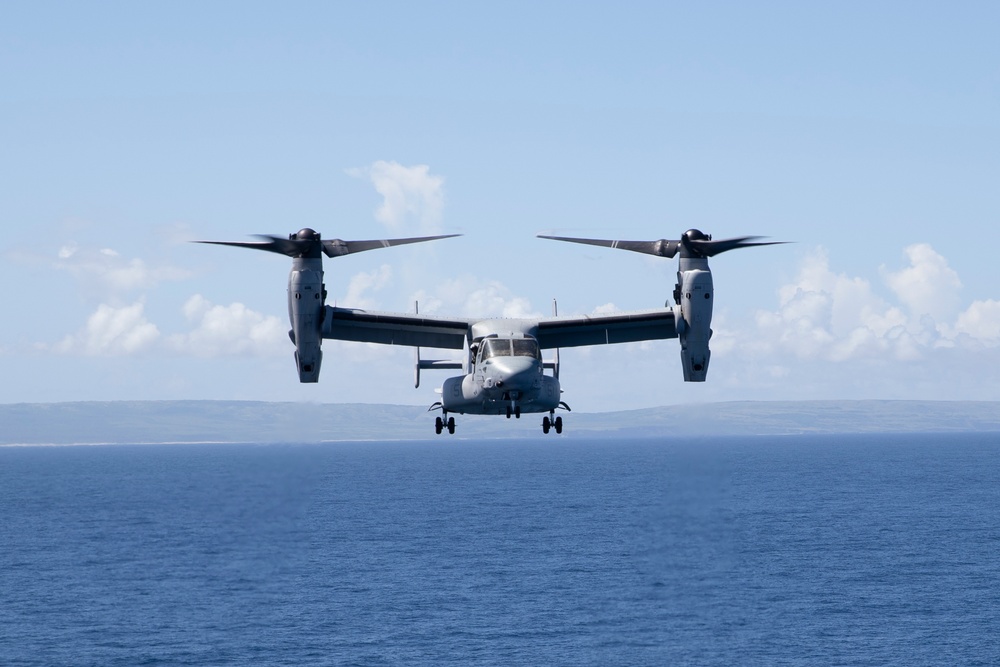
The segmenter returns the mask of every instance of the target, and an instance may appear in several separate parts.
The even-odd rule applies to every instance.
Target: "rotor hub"
[[[289,236],[290,240],[315,241],[320,239],[320,234],[314,230],[308,227],[300,230],[296,233]]]

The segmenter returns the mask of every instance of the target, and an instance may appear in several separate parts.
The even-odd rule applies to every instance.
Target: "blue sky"
[[[429,404],[446,373],[427,373],[421,390],[412,388],[412,350],[327,342],[320,384],[298,384],[285,319],[287,261],[276,255],[187,243],[195,239],[246,240],[254,233],[286,234],[311,225],[327,238],[362,239],[430,233],[463,233],[458,239],[337,259],[326,264],[330,303],[407,312],[419,298],[422,312],[469,316],[548,314],[555,297],[563,314],[656,307],[670,297],[674,261],[534,239],[538,233],[637,239],[675,238],[694,226],[719,238],[754,233],[797,243],[728,253],[712,260],[717,292],[713,362],[706,384],[683,384],[676,340],[563,352],[564,397],[576,409],[592,411],[707,401],[811,398],[1000,399],[1000,272],[994,258],[1000,242],[1000,52],[995,35],[1000,9],[995,3],[280,3],[36,3],[7,6],[0,27],[0,222],[0,277],[5,285],[0,333],[0,402],[204,398]]]

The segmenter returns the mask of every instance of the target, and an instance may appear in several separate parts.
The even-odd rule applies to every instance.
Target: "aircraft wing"
[[[604,315],[542,318],[537,324],[537,337],[540,347],[545,349],[631,342],[675,338],[677,334],[674,314],[671,308],[616,313]]]
[[[392,313],[326,306],[322,329],[323,338],[341,340],[396,345],[452,349],[463,349],[472,321],[468,320],[411,314]]]

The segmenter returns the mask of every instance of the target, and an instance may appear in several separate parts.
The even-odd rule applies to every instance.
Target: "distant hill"
[[[0,404],[0,445],[21,444],[230,442],[300,442],[452,438],[515,438],[542,437],[541,415],[526,415],[519,420],[499,417],[456,416],[459,425],[455,436],[433,434],[433,414],[420,406],[356,404],[284,403],[238,401],[124,401],[35,404]],[[633,437],[638,436],[685,437],[717,435],[894,432],[1000,432],[1000,402],[896,401],[841,401],[755,402],[747,401],[673,406],[609,413],[562,413],[566,426],[563,437]]]

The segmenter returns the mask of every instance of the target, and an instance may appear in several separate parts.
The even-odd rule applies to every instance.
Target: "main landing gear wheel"
[[[561,416],[550,419],[550,416],[544,416],[542,424],[543,433],[548,434],[551,428],[554,428],[557,434],[561,434],[562,432],[563,424]]]
[[[455,420],[453,416],[443,420],[440,416],[435,418],[435,431],[439,436],[446,428],[449,434],[454,434],[455,430]]]

